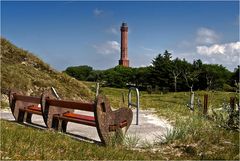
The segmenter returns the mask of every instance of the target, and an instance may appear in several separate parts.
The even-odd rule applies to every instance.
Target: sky
[[[59,71],[65,70],[69,66],[89,65],[95,69],[106,69],[111,68],[117,65],[120,58],[120,44],[121,40],[120,29],[122,22],[126,22],[129,28],[128,37],[128,52],[131,67],[138,67],[149,66],[157,55],[167,50],[172,53],[173,59],[177,57],[192,62],[197,59],[201,59],[203,63],[212,64],[221,64],[231,71],[239,65],[240,42],[239,39],[239,1],[152,1],[150,2],[144,1],[41,1],[1,1],[1,36],[7,39],[17,46],[33,53]]]

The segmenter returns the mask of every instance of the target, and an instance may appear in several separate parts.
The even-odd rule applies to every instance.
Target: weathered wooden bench
[[[56,97],[51,91],[45,91],[40,97],[26,96],[22,92],[15,90],[11,90],[9,93],[9,102],[11,110],[16,121],[21,122],[25,122],[32,123],[32,114],[42,115],[47,128],[51,128],[62,131],[62,132],[66,132],[68,122],[73,122],[90,126],[96,127],[99,137],[103,144],[109,144],[111,137],[115,135],[120,135],[125,133],[128,129],[131,124],[133,115],[131,109],[127,108],[121,108],[112,112],[108,99],[106,97],[98,96],[94,103],[86,103],[73,101],[59,100]],[[85,114],[74,113],[74,110],[79,110],[84,111],[93,112],[93,116],[89,116]]]
[[[72,101],[62,100],[58,100],[52,96],[49,92],[44,92],[41,97],[41,106],[43,113],[43,117],[46,124],[49,128],[54,128],[65,133],[67,129],[67,123],[72,122],[90,126],[96,127],[100,139],[101,139],[102,143],[106,145],[110,143],[111,137],[115,135],[124,134],[128,129],[131,124],[133,115],[131,109],[127,108],[121,108],[112,112],[109,101],[106,97],[98,96],[94,103],[87,103]],[[74,110],[79,110],[84,111],[93,112],[93,116],[88,115],[84,114],[75,113]],[[56,110],[51,110],[53,106]]]
[[[9,103],[11,111],[14,117],[17,122],[26,122],[31,123],[32,121],[32,115],[34,114],[38,115],[42,115],[42,112],[40,104],[41,102],[41,98],[39,97],[27,96],[22,93],[22,92],[15,90],[10,90],[9,95]],[[53,98],[55,96],[51,94]]]

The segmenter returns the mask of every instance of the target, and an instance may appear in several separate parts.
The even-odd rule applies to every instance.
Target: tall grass
[[[193,115],[184,120],[183,119],[179,119],[176,121],[174,129],[165,135],[165,142],[160,142],[160,144],[167,145],[179,149],[181,153],[185,155],[185,157],[189,157],[192,159],[225,159],[229,160],[235,159],[239,159],[239,136],[238,132],[230,131],[223,129],[219,128],[215,122],[209,120],[205,117],[197,115],[198,114],[193,114]]]
[[[184,140],[185,138],[190,136],[196,140],[202,139],[201,138],[201,136],[199,134],[200,130],[205,126],[210,126],[205,123],[207,122],[204,118],[197,116],[199,115],[194,115],[190,117],[189,117],[186,119],[179,119],[175,122],[175,126],[172,130],[168,131],[166,135],[165,136],[165,142],[163,143],[170,143],[176,140]]]
[[[125,135],[124,142],[124,146],[130,149],[136,148],[139,144],[140,142],[140,138],[136,135],[127,135],[126,137]]]
[[[202,115],[203,111],[203,98],[204,94],[208,94],[209,98],[208,105],[208,113],[210,117],[212,109],[218,109],[224,102],[228,103],[230,98],[236,94],[231,92],[209,91],[195,91],[194,111],[189,110],[188,105],[190,98],[190,92],[182,92],[162,94],[150,94],[140,91],[140,110],[152,108],[155,110],[156,114],[169,120],[174,126],[173,130],[169,131],[164,137],[166,142],[162,142],[162,136],[158,136],[160,137],[159,141],[156,141],[156,145],[163,158],[168,159],[239,159],[239,136],[238,132],[224,129],[219,127],[219,121],[210,120],[206,117]],[[127,106],[126,99],[124,104],[122,102],[122,94],[123,92],[126,98],[128,91],[127,89],[118,89],[106,87],[103,87],[101,92],[109,97],[113,106],[118,107],[122,105]],[[130,139],[130,144],[134,147],[136,139]],[[198,107],[198,98],[201,104]],[[89,83],[88,85],[94,86],[94,84]]]

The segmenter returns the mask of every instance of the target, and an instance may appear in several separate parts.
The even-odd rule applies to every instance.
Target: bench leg
[[[67,125],[68,121],[62,121],[62,131],[65,132],[66,132],[67,128]]]
[[[65,132],[66,132],[67,126],[68,121],[65,121],[60,119],[58,123],[58,131]]]
[[[20,110],[19,111],[19,112],[17,120],[19,122],[23,122],[24,120],[24,116],[25,112]]]
[[[62,132],[62,120],[60,118],[58,121],[58,129],[57,127],[58,131]]]
[[[31,121],[32,117],[32,114],[30,113],[25,112],[24,118],[24,122],[25,121],[28,123],[32,123],[32,119]]]
[[[57,125],[58,129],[57,127],[58,131],[62,132],[66,132],[67,128],[67,125],[68,121],[63,120],[59,119],[58,122],[58,127]]]
[[[53,117],[51,125],[51,129],[52,128],[56,130],[58,130],[59,120],[58,118],[54,117]]]

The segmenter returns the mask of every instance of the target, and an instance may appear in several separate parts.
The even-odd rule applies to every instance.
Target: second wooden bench
[[[128,108],[121,108],[112,112],[109,101],[106,97],[100,96],[99,95],[93,103],[86,103],[74,101],[62,100],[58,100],[54,98],[46,92],[41,95],[41,107],[43,111],[43,117],[46,123],[49,128],[54,128],[63,132],[66,132],[67,128],[67,123],[70,122],[96,127],[99,137],[103,144],[109,144],[111,140],[111,136],[126,132],[131,124],[133,115],[132,110]],[[94,115],[90,115],[75,113],[74,110],[79,110],[83,111],[92,112]],[[55,112],[52,114],[51,110],[55,106]]]

